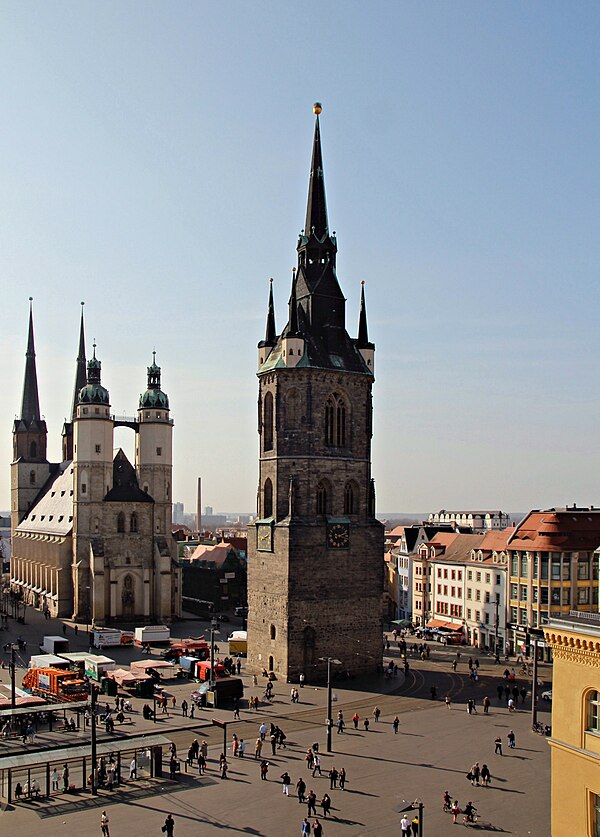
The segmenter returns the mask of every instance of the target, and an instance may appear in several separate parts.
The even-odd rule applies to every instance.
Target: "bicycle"
[[[474,807],[470,814],[465,815],[463,818],[463,823],[465,826],[477,823],[479,816],[477,811]]]

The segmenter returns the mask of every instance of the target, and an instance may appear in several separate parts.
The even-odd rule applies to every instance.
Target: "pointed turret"
[[[21,420],[25,422],[28,426],[40,420],[40,413],[38,388],[35,355],[34,334],[32,306],[33,297],[29,297],[30,305],[28,339],[26,354],[26,361],[23,392],[21,412]]]
[[[284,330],[282,337],[282,354],[285,365],[289,367],[294,367],[297,365],[304,354],[305,342],[299,328],[297,297],[297,278],[296,269],[292,270],[292,284],[289,302],[289,315],[288,322]]]
[[[373,343],[369,342],[368,336],[367,319],[364,288],[364,279],[361,283],[361,290],[360,307],[358,331],[358,337],[356,341],[356,345],[370,371],[374,372],[374,355],[375,347]]]
[[[307,236],[315,235],[319,240],[323,240],[329,234],[326,202],[321,144],[319,119],[319,115],[322,111],[321,103],[315,103],[313,110],[316,115],[309,182],[309,186],[305,230]]]
[[[265,335],[265,339],[258,343],[258,363],[259,367],[266,361],[277,341],[273,295],[273,278],[269,279],[270,284],[268,306]]]

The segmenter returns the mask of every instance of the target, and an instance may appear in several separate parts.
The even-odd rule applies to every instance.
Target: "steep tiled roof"
[[[16,533],[23,534],[29,533],[66,536],[71,533],[73,526],[73,467],[71,462],[67,461],[61,465],[45,486],[44,493],[16,529]]]

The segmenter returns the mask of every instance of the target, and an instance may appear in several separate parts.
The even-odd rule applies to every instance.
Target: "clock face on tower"
[[[336,523],[334,524],[328,524],[327,529],[326,543],[329,549],[345,549],[349,548],[350,542],[350,528],[348,523]]]
[[[272,534],[272,526],[269,524],[259,524],[257,528],[257,547],[259,551],[272,551],[272,543],[273,539]]]

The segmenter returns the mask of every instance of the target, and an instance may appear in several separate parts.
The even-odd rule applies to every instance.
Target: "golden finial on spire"
[[[319,102],[315,102],[313,106],[313,110],[314,114],[318,116],[322,113],[322,104]]]

